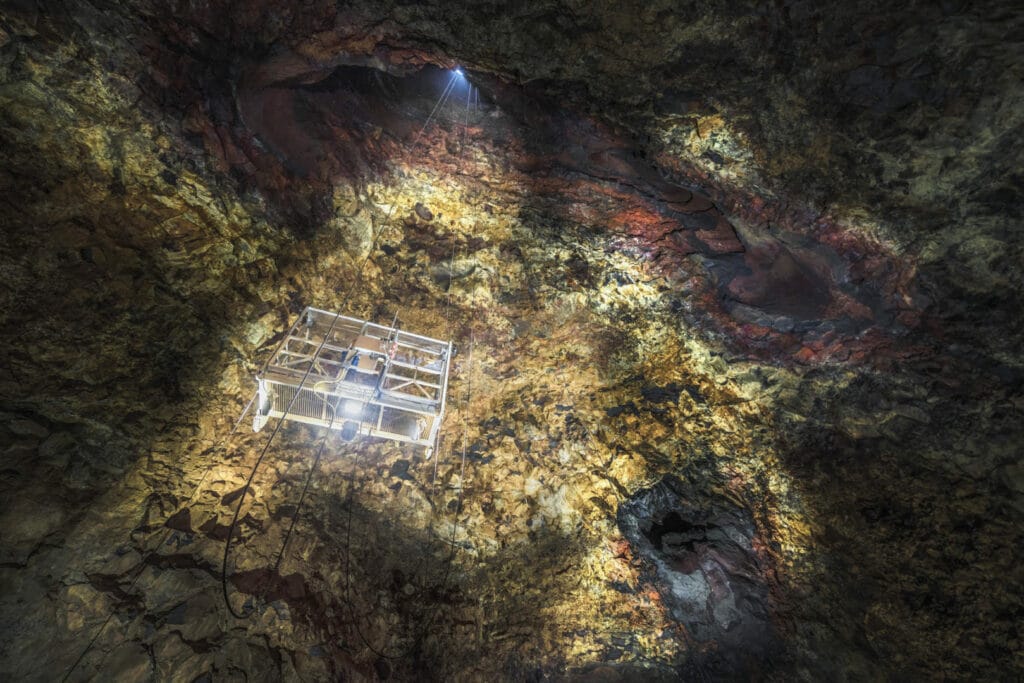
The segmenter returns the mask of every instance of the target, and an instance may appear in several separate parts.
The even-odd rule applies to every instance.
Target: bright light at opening
[[[362,410],[361,404],[356,401],[348,400],[343,402],[342,407],[342,411],[343,415],[353,418],[360,417]]]
[[[457,67],[453,70],[455,74],[461,77],[464,75],[462,69]]]

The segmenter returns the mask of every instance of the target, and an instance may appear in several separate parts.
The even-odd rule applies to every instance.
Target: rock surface
[[[1011,680],[1023,676],[1024,576],[1019,569],[1024,511],[1021,264],[1022,13],[1015,3],[703,3],[452,3],[214,2],[175,6],[135,0],[124,3],[6,3],[0,9],[0,306],[0,449],[0,678],[15,680],[821,680],[898,679]],[[434,459],[389,443],[329,441],[303,495],[322,433],[296,424],[283,428],[241,496],[269,435],[234,426],[253,392],[252,375],[306,304],[454,338],[458,348],[443,439]],[[243,501],[226,577],[234,618],[220,594],[224,544],[237,501]]]

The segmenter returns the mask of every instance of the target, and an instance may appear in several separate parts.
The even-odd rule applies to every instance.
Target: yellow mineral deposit
[[[9,3],[0,11],[0,344],[0,434],[4,465],[0,474],[0,680],[334,681],[1021,680],[1019,532],[1024,511],[1020,208],[1024,93],[1018,80],[1024,15],[1014,3],[702,3],[396,3],[391,0],[163,4],[149,1]]]

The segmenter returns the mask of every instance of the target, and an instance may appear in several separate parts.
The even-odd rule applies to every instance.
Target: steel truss
[[[260,431],[271,416],[339,430],[343,438],[351,440],[359,436],[376,437],[424,446],[431,452],[436,443],[444,413],[448,386],[449,365],[453,348],[451,343],[308,306],[294,324],[257,377],[257,408],[253,425],[254,431]]]

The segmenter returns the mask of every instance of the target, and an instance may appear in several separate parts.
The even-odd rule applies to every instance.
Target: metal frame
[[[450,360],[453,348],[452,343],[307,306],[257,376],[257,408],[252,427],[259,432],[271,416],[341,430],[343,438],[351,439],[357,436],[377,437],[424,446],[431,452],[436,443],[446,404]]]

